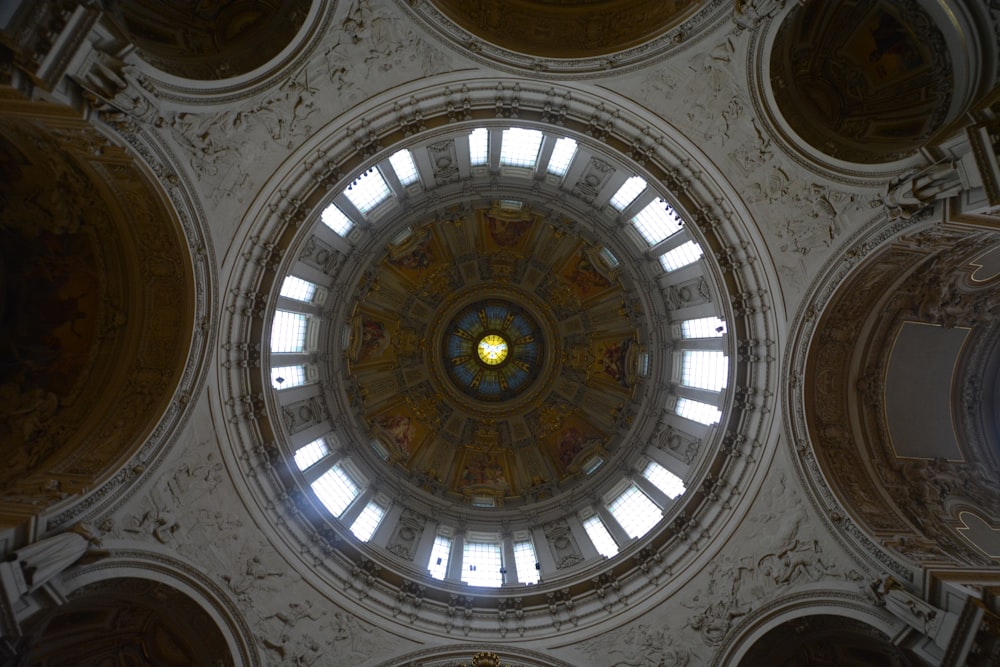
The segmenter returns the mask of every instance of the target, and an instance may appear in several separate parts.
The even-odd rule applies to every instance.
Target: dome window
[[[671,499],[674,499],[683,494],[686,490],[682,480],[677,476],[655,461],[650,461],[643,470],[642,475],[652,483]]]
[[[531,169],[535,167],[543,135],[541,131],[519,128],[512,128],[503,131],[500,161],[501,165]]]
[[[682,354],[681,373],[681,383],[686,386],[704,389],[712,391],[720,391],[726,386],[728,374],[728,368],[725,356],[721,351],[705,350],[684,350]]]
[[[630,205],[647,187],[647,182],[641,177],[637,176],[633,176],[626,181],[611,198],[610,205],[620,212]]]
[[[502,550],[499,541],[479,541],[468,537],[464,545],[462,575],[462,581],[470,585],[478,586],[497,587],[502,586]]]
[[[614,540],[607,528],[597,515],[592,515],[582,522],[584,528],[597,551],[602,555],[609,558],[617,555],[619,549],[617,544]]]
[[[705,425],[709,425],[717,423],[721,417],[721,413],[716,407],[697,401],[681,397],[678,399],[675,408],[675,413],[680,416]]]
[[[361,492],[359,486],[342,465],[338,463],[325,473],[312,484],[313,491],[326,508],[335,516],[339,517]]]
[[[372,499],[365,507],[352,524],[350,528],[351,532],[360,540],[365,542],[369,541],[374,534],[379,525],[387,513],[387,505]]]
[[[324,438],[319,438],[296,450],[294,457],[295,463],[300,471],[305,470],[315,464],[329,453],[329,448]]]
[[[315,284],[293,276],[287,276],[283,279],[280,296],[307,303],[311,302],[316,294],[318,288]]]
[[[640,491],[633,483],[609,503],[608,508],[614,518],[632,538],[642,537],[657,524],[662,516],[662,512],[651,499]]]
[[[483,166],[488,163],[489,151],[489,131],[485,128],[478,128],[469,135],[469,140],[470,160],[472,166]]]
[[[389,159],[392,168],[400,182],[405,187],[419,181],[419,175],[417,171],[416,166],[409,150],[403,149],[393,154]]]
[[[564,176],[567,172],[571,163],[577,152],[577,141],[564,137],[557,140],[548,162],[547,169],[548,173],[558,176]]]
[[[391,192],[380,171],[376,168],[371,168],[358,177],[343,193],[362,214],[367,214],[391,196]]]
[[[688,241],[683,244],[669,251],[660,257],[660,261],[662,266],[665,271],[673,271],[693,263],[702,257],[703,252],[700,246],[696,243],[692,241]]]
[[[302,385],[306,383],[306,368],[302,365],[273,367],[271,373],[272,386],[276,389],[282,390]]]
[[[442,580],[447,576],[449,561],[453,543],[453,538],[447,535],[437,534],[431,550],[428,566],[428,573],[435,579]]]
[[[720,337],[726,333],[726,325],[725,321],[717,317],[707,317],[683,321],[680,326],[682,339],[694,339]]]
[[[334,204],[330,204],[323,212],[321,216],[322,222],[329,228],[344,238],[356,224]]]
[[[525,531],[524,539],[515,539],[513,546],[513,550],[518,579],[521,584],[537,584],[540,579],[540,572],[537,557],[533,543],[528,535]]]
[[[641,210],[632,220],[633,225],[649,246],[655,245],[680,230],[683,223],[675,211],[663,198],[654,201]]]

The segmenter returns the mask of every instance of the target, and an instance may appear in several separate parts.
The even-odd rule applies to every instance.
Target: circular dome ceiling
[[[650,323],[636,308],[634,290],[625,289],[615,255],[573,231],[561,230],[519,200],[472,208],[467,215],[411,228],[389,245],[355,294],[346,372],[363,398],[359,411],[394,466],[423,477],[422,488],[487,508],[552,493],[550,484],[563,482],[616,445],[616,420],[628,410],[639,383],[639,359],[651,336]]]
[[[830,156],[855,163],[872,164],[893,161],[916,152],[954,113],[955,71],[948,43],[965,41],[957,35],[947,42],[942,31],[954,28],[934,19],[918,1],[902,2],[869,2],[860,7],[849,3],[812,3],[794,6],[785,17],[775,37],[770,59],[770,76],[777,108],[793,131],[814,148]]]
[[[451,380],[462,393],[478,400],[495,402],[512,399],[530,386],[537,377],[545,358],[543,354],[545,338],[534,318],[522,308],[511,302],[508,297],[474,302],[460,307],[445,329],[440,359],[434,361],[438,366],[443,365]]]
[[[284,421],[285,450],[293,459],[298,483],[337,524],[363,543],[380,548],[438,579],[488,587],[554,581],[575,567],[615,555],[681,508],[686,481],[710,453],[699,445],[721,419],[728,392],[731,355],[717,282],[706,271],[700,241],[658,189],[634,169],[595,154],[596,146],[552,131],[506,125],[468,128],[403,148],[366,169],[324,206],[283,279],[270,327],[270,385]],[[579,210],[600,201],[608,214],[588,217]],[[474,186],[455,187],[464,171]],[[322,275],[337,274],[333,287]],[[665,291],[650,289],[658,279]]]
[[[469,638],[533,637],[601,625],[620,604],[638,611],[656,590],[691,576],[731,531],[733,514],[750,499],[771,424],[773,305],[765,302],[753,237],[727,204],[727,193],[673,141],[619,108],[607,133],[586,134],[609,100],[517,80],[518,120],[496,116],[497,83],[447,81],[421,101],[420,123],[399,125],[396,101],[366,111],[358,127],[328,133],[302,150],[261,197],[256,222],[228,290],[221,403],[244,486],[273,540],[317,587],[335,596],[344,590],[375,619],[408,614],[419,631],[444,636],[460,629]],[[466,118],[458,120],[453,95],[467,95]],[[566,101],[565,114],[551,118],[552,95]]]
[[[242,75],[264,65],[279,54],[295,37],[302,26],[310,9],[311,0],[178,0],[168,3],[146,0],[105,0],[104,7],[115,17],[143,60],[164,72],[187,79],[211,81]]]

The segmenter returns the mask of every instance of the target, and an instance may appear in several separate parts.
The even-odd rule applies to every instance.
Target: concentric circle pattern
[[[445,335],[443,355],[451,380],[467,395],[482,400],[503,400],[517,395],[537,376],[540,366],[543,347],[539,326],[529,314],[521,308],[507,301],[494,300],[471,304],[460,311],[450,324]]]
[[[539,585],[524,601],[542,605],[544,589],[589,566],[627,568],[633,540],[671,540],[667,522],[703,496],[687,493],[705,474],[730,395],[728,312],[698,230],[644,172],[600,158],[607,147],[567,133],[515,126],[466,124],[449,132],[419,139],[365,169],[337,194],[323,193],[317,222],[298,247],[283,279],[270,330],[270,379],[294,461],[293,476],[308,490],[297,503],[314,517],[316,534],[339,534],[337,550],[363,548],[389,572],[399,565],[415,569],[437,601],[458,582],[478,588]]]

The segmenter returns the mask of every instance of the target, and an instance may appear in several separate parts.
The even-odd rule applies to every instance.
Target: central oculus
[[[502,401],[518,395],[528,387],[537,376],[541,365],[544,346],[537,321],[527,310],[511,302],[500,299],[491,299],[472,303],[460,309],[446,328],[443,340],[443,358],[448,377],[466,395],[484,401]]]
[[[498,365],[502,363],[507,359],[508,353],[508,345],[505,339],[501,335],[492,333],[484,336],[479,342],[477,347],[477,351],[480,361],[490,366]]]

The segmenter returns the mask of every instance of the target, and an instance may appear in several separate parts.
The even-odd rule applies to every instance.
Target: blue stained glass
[[[490,401],[507,399],[523,391],[535,378],[540,370],[543,348],[540,328],[529,313],[516,305],[496,299],[466,305],[456,314],[446,329],[443,344],[443,351],[449,362],[447,369],[451,379],[461,391],[474,398]],[[490,363],[480,358],[479,343],[487,335],[500,337],[509,346],[506,358],[498,363]]]

